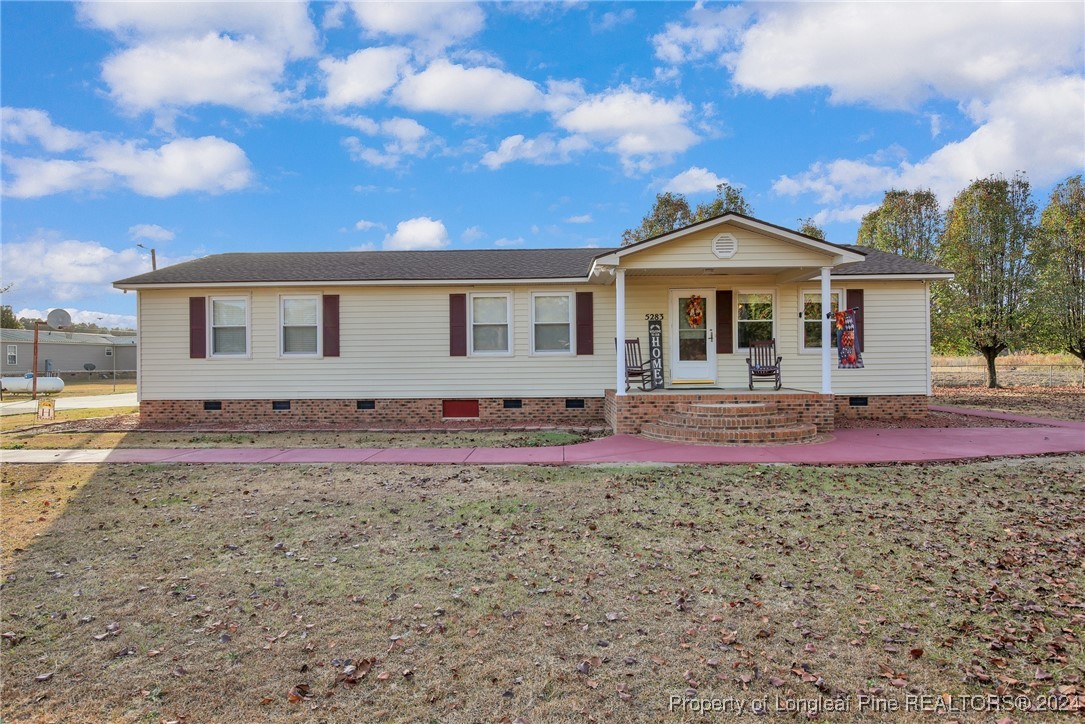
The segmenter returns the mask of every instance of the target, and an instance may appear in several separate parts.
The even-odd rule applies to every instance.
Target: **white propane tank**
[[[5,392],[20,393],[33,393],[34,377],[5,377],[0,379],[0,386]],[[37,393],[53,394],[60,392],[64,389],[64,381],[58,377],[42,377],[37,380]]]

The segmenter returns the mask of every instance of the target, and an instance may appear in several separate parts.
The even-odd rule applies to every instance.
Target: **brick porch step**
[[[817,433],[816,425],[798,422],[794,414],[779,413],[774,402],[706,403],[698,402],[678,405],[673,412],[642,426],[641,435],[650,439],[697,444],[778,444],[806,442],[815,438]]]
[[[675,407],[674,414],[690,417],[700,417],[717,418],[721,416],[738,417],[757,417],[775,412],[777,408],[776,404],[771,402],[707,403],[698,402],[681,404]]]
[[[739,429],[685,426],[673,426],[661,421],[647,423],[643,426],[641,435],[649,439],[690,444],[783,444],[809,442],[817,436],[816,426],[812,424],[798,423],[773,427]]]

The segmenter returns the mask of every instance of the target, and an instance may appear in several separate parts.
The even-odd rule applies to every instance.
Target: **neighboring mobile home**
[[[90,333],[77,333],[40,329],[38,335],[38,376],[93,372],[97,374],[112,375],[115,369],[118,375],[135,373],[136,365],[136,353],[137,337]],[[6,329],[0,329],[0,347],[4,353],[0,363],[0,376],[7,377],[21,376],[32,371],[34,355],[34,329]],[[87,365],[94,365],[89,371]]]
[[[529,424],[581,426],[605,420],[617,432],[638,432],[644,424],[693,401],[745,402],[769,396],[824,432],[838,415],[924,416],[930,391],[930,282],[951,277],[945,270],[874,250],[830,244],[744,215],[727,214],[639,243],[612,249],[559,249],[260,253],[215,255],[118,281],[115,287],[138,292],[139,394],[144,425],[363,427],[440,427],[446,419],[470,418],[482,425]],[[614,340],[637,338],[647,355],[649,319],[662,320],[663,390],[626,389],[625,348]],[[746,359],[750,340],[773,338],[782,361],[783,390],[748,392]],[[838,369],[837,349],[821,342],[836,331],[821,310],[853,308],[863,368]]]

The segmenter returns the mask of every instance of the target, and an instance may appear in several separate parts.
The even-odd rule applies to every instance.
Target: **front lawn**
[[[964,695],[1021,695],[1040,706],[1052,692],[1074,707],[1085,690],[1084,456],[950,465],[830,468],[776,466],[568,468],[373,466],[4,466],[0,471],[4,720],[443,720],[660,719],[673,701],[717,699],[729,706],[809,707],[847,701],[850,721],[870,718],[858,702],[930,703]],[[960,712],[950,718],[980,721],[1021,714]],[[891,720],[924,718],[916,712],[897,712]],[[948,704],[969,707],[979,700],[955,698]]]

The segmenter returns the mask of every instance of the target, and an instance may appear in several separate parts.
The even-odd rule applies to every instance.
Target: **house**
[[[94,372],[110,375],[114,373],[131,375],[136,371],[137,339],[135,335],[125,336],[91,333],[76,333],[39,329],[38,356],[38,376]],[[0,376],[7,377],[22,376],[32,371],[34,356],[34,329],[8,329],[0,329],[0,348],[4,353],[0,361]]]
[[[930,388],[930,282],[952,277],[946,270],[874,250],[831,244],[751,217],[730,213],[634,244],[612,249],[565,249],[248,253],[214,255],[118,281],[115,287],[138,292],[140,405],[144,424],[364,427],[440,427],[444,421],[467,418],[484,425],[524,424],[583,425],[605,420],[614,431],[634,433],[668,415],[700,411],[689,405],[765,403],[818,431],[832,430],[836,416],[925,416]],[[625,347],[614,340],[637,338],[647,355],[650,323],[658,325],[663,389],[626,388]],[[782,364],[783,389],[748,389],[746,357],[751,340],[774,339]],[[832,323],[821,310],[854,309],[862,369],[839,369]]]

